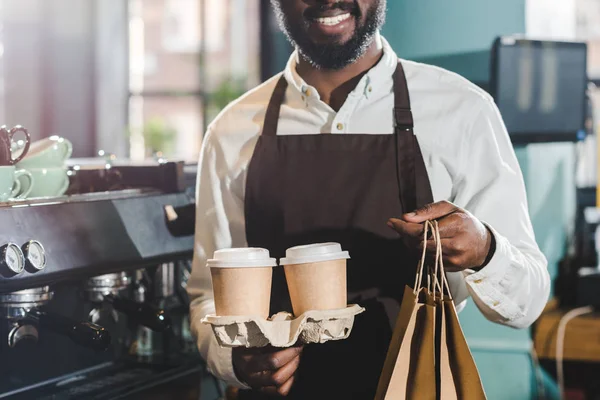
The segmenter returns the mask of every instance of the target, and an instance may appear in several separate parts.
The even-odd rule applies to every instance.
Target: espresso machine
[[[190,273],[193,248],[194,213],[193,190],[195,166],[162,161],[151,166],[107,165],[72,169],[71,188],[67,195],[54,198],[22,200],[0,204],[0,357],[0,399],[198,399],[205,381],[215,385],[199,355],[189,328],[188,300],[185,288]]]

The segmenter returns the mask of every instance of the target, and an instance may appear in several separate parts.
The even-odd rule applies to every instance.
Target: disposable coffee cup
[[[206,262],[211,272],[216,312],[217,316],[258,316],[265,319],[269,318],[269,310],[273,267],[277,265],[276,260],[271,258],[268,250],[259,248],[221,249],[215,252],[213,258]]]
[[[284,266],[285,274],[293,310],[295,316],[299,316],[307,311],[316,310],[328,310],[343,309],[347,307],[347,282],[346,273],[347,261],[350,257],[347,251],[342,251],[340,243],[321,243],[290,248],[286,252],[286,257],[280,260],[280,265]]]

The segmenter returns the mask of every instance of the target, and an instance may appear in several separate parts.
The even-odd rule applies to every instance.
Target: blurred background
[[[100,149],[123,157],[142,158],[158,150],[168,156],[192,160],[197,157],[204,128],[228,102],[282,69],[291,50],[275,25],[268,1],[248,0],[1,0],[0,5],[0,119],[7,125],[23,124],[37,138],[59,133],[73,142],[76,157],[92,156]],[[592,80],[600,75],[599,5],[597,0],[509,0],[504,2],[464,0],[456,6],[438,0],[419,5],[403,1],[389,1],[388,22],[383,32],[401,57],[438,64],[460,73],[473,81],[485,84],[489,79],[489,50],[495,36],[519,33],[551,39],[585,40],[589,47],[589,75]]]
[[[79,0],[27,0],[23,1],[1,0],[0,5],[0,72],[0,120],[11,126],[18,122],[27,127],[36,138],[58,133],[74,142],[74,156],[91,156],[101,149],[119,156],[140,159],[160,150],[167,156],[192,160],[198,156],[203,131],[207,124],[228,102],[260,82],[260,52],[261,8],[259,1],[248,0],[109,0],[105,1]]]
[[[553,282],[553,296],[546,312],[532,330],[516,331],[487,322],[471,303],[460,316],[467,339],[476,359],[490,399],[559,398],[556,344],[558,324],[568,312],[583,305],[599,305],[598,252],[597,226],[598,148],[596,138],[600,131],[600,0],[388,0],[387,22],[383,33],[400,57],[437,65],[458,73],[492,93],[506,121],[527,186],[529,205],[537,239],[548,260]],[[96,157],[100,151],[122,160],[140,161],[162,157],[192,165],[197,161],[205,128],[229,102],[283,69],[292,49],[276,26],[268,0],[0,0],[0,125],[25,125],[35,140],[57,134],[72,141],[74,158]],[[566,384],[565,399],[600,399],[600,316],[593,313],[570,322],[563,348]],[[207,388],[203,398],[217,396]]]

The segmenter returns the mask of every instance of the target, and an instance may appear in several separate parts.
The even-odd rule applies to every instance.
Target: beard
[[[356,22],[352,37],[344,43],[333,41],[329,43],[314,43],[307,32],[307,24],[304,19],[298,18],[297,22],[284,13],[281,7],[280,0],[271,0],[278,24],[290,43],[299,51],[300,56],[315,68],[329,70],[339,70],[355,62],[363,56],[371,44],[376,34],[385,22],[386,0],[377,0],[365,13],[365,20],[361,23],[361,12],[357,4],[352,8],[351,13]],[[341,9],[349,12],[347,3],[336,3],[327,9]]]

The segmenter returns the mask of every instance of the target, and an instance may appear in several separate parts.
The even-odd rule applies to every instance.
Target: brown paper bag
[[[440,357],[441,383],[440,388],[441,396],[441,400],[452,400],[456,399],[465,400],[481,400],[486,399],[485,393],[476,365],[469,348],[460,325],[454,304],[451,298],[445,297],[443,301],[443,306],[439,309],[442,314],[442,328]]]
[[[425,250],[417,270],[414,289],[406,286],[400,311],[398,315],[390,344],[376,393],[375,400],[411,400],[415,399],[436,400],[435,369],[435,300],[429,287],[421,287],[425,270]],[[427,283],[431,283],[430,279],[426,279]],[[430,229],[427,224],[426,230]]]
[[[463,334],[449,290],[443,265],[441,243],[437,223],[426,222],[424,235],[426,239],[430,230],[438,246],[433,267],[425,265],[426,253],[424,248],[417,270],[414,289],[406,286],[404,296],[378,386],[375,400],[433,399],[448,400],[482,400],[486,399],[478,372]]]
[[[384,365],[383,371],[379,381],[375,400],[410,399],[435,400],[436,396],[435,383],[434,354],[435,310],[432,298],[425,288],[416,293],[407,285],[402,303]]]
[[[439,386],[440,400],[483,400],[487,398],[475,363],[463,333],[449,288],[443,264],[441,240],[436,220],[433,225],[433,233],[436,243],[436,264],[433,278],[439,291],[435,296],[436,310],[440,315],[439,339],[439,360],[437,364],[439,369]]]

